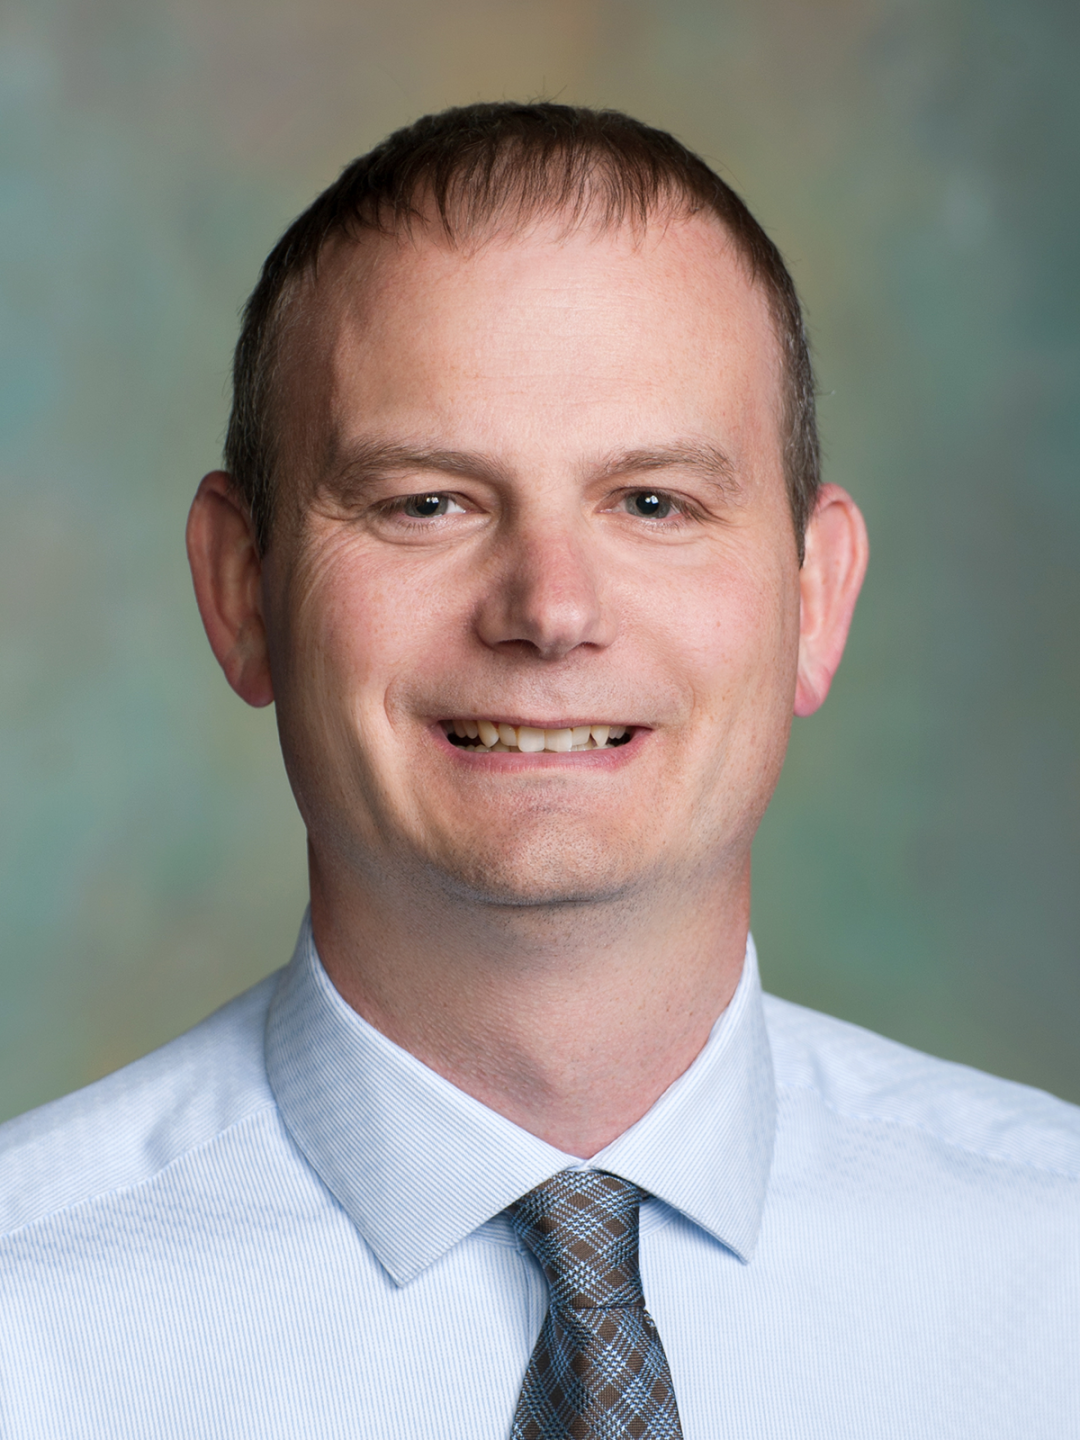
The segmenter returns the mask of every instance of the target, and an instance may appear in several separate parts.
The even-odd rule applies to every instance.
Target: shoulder
[[[266,1013],[279,977],[272,975],[169,1044],[98,1082],[0,1126],[0,1235],[107,1193],[135,1186],[158,1174],[182,1156],[210,1142],[257,1111],[275,1106],[265,1070],[264,1041]]]
[[[810,1097],[841,1119],[907,1134],[920,1134],[949,1149],[1010,1167],[1028,1167],[1068,1179],[1080,1179],[1080,1109],[1044,1092],[924,1054],[858,1027],[766,994],[765,1012],[779,1092]]]

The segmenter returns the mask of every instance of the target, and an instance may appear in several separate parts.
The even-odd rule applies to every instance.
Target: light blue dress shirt
[[[199,1437],[270,1440],[504,1440],[546,1305],[545,1280],[498,1212],[563,1166],[579,1164],[457,1090],[361,1020],[328,982],[305,924],[292,964],[178,1040],[100,1083],[0,1128],[0,1434],[7,1440],[195,1440]],[[701,1055],[643,1119],[592,1160],[651,1192],[641,1214],[641,1263],[645,1292],[669,1359],[686,1440],[893,1440],[1070,1440],[1080,1434],[1080,1111],[1041,1093],[922,1056],[861,1030],[761,994],[752,943],[737,992]]]

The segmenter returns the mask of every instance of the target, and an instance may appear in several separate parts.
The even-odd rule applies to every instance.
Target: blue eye
[[[639,491],[627,496],[627,501],[633,513],[644,518],[665,518],[671,513],[672,505],[670,498],[657,492],[645,491]]]
[[[448,512],[450,501],[449,497],[443,494],[433,493],[408,497],[404,502],[402,508],[404,514],[411,518],[433,518],[444,515]]]

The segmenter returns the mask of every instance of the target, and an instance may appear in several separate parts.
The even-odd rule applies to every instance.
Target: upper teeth
[[[500,752],[516,750],[522,753],[538,753],[544,751],[559,753],[605,747],[611,741],[625,737],[627,727],[622,725],[585,725],[567,728],[550,729],[528,726],[515,726],[486,719],[477,720],[462,719],[449,722],[449,729],[460,739],[479,741],[476,747]]]

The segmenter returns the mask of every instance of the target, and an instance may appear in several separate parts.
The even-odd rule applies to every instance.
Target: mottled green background
[[[1079,1098],[1080,759],[1077,229],[1080,221],[1080,6],[1048,0],[88,0],[6,0],[0,25],[0,528],[0,1114],[11,1114],[97,1076],[171,1036],[288,957],[306,892],[302,836],[277,755],[272,713],[247,711],[221,680],[201,634],[183,559],[182,525],[194,483],[218,459],[237,310],[277,232],[353,156],[422,111],[479,98],[547,96],[620,106],[675,132],[711,158],[747,198],[788,256],[809,308],[819,362],[828,471],[864,503],[876,552],[845,668],[822,715],[797,724],[789,765],[758,844],[754,925],[770,987],[923,1047]]]

